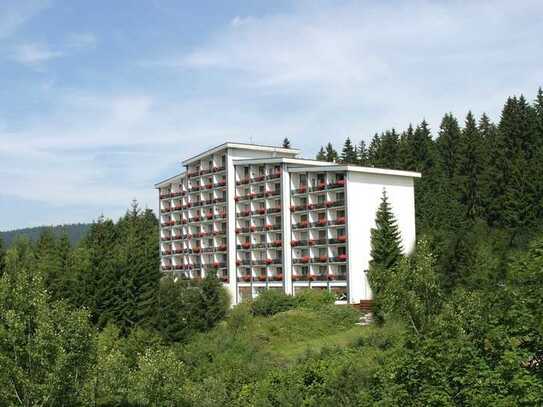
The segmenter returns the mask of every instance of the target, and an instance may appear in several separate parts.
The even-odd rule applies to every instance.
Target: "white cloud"
[[[59,51],[52,51],[46,44],[32,43],[25,43],[16,47],[12,57],[15,61],[24,65],[36,67],[50,60],[61,57],[63,53]]]
[[[537,17],[543,13],[543,2],[531,0],[517,3],[507,1],[481,2],[456,1],[446,2],[417,1],[411,2],[353,2],[334,7],[321,7],[323,3],[304,3],[295,13],[257,17],[236,17],[209,41],[185,55],[165,62],[167,66],[226,76],[230,83],[237,83],[240,89],[267,97],[274,94],[284,94],[305,104],[306,111],[321,112],[343,132],[339,137],[354,136],[360,138],[392,126],[405,128],[409,122],[427,119],[436,127],[441,116],[449,110],[463,116],[469,107],[479,113],[486,111],[494,115],[505,97],[513,93],[526,92],[533,93],[538,85],[539,64],[543,51],[534,47],[534,39],[543,36],[543,29]],[[333,138],[336,134],[329,134],[318,139]]]
[[[96,36],[92,33],[75,33],[68,36],[67,43],[67,47],[71,48],[80,49],[95,48],[97,44],[97,40]]]
[[[45,0],[2,0],[2,3],[0,7],[0,39],[7,38],[13,34],[25,23],[40,12],[49,6],[49,1]]]

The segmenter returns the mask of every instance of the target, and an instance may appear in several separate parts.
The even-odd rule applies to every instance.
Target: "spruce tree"
[[[5,258],[6,250],[5,252],[4,242],[1,236],[0,237],[0,279],[3,274],[5,269]]]
[[[441,123],[439,133],[437,140],[437,145],[443,167],[444,174],[447,179],[453,182],[456,175],[456,168],[459,157],[459,147],[461,135],[460,127],[459,127],[457,119],[450,112],[443,117]]]
[[[283,142],[282,143],[282,147],[285,148],[291,148],[291,144],[288,138],[284,138]]]
[[[358,165],[363,166],[368,166],[369,164],[368,159],[368,155],[365,141],[362,140],[359,144],[356,151],[357,155],[357,161]]]
[[[325,154],[325,161],[332,162],[336,162],[338,159],[338,155],[337,151],[333,148],[333,146],[330,142],[326,145]]]
[[[356,164],[357,160],[355,149],[350,139],[351,138],[347,138],[344,144],[340,159],[342,163],[347,164]]]
[[[322,145],[319,151],[316,156],[316,160],[322,161],[326,161],[326,153]]]
[[[468,112],[458,148],[458,154],[456,166],[456,181],[459,192],[459,197],[461,205],[463,206],[466,217],[472,221],[482,215],[482,202],[481,195],[483,180],[487,157],[484,148],[484,141],[479,131],[474,117],[471,112]]]
[[[371,228],[371,266],[388,269],[396,265],[402,255],[401,235],[398,226],[387,197],[386,190],[383,191],[381,202],[376,214],[375,228]]]

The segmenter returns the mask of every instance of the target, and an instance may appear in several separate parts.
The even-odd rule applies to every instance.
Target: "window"
[[[280,190],[280,183],[275,183],[274,186],[274,190],[277,192],[281,191]]]
[[[224,154],[221,158],[221,163],[223,167],[225,166],[226,162],[226,157]]]
[[[345,198],[344,192],[340,192],[336,193],[336,200],[339,201],[344,201],[344,196]]]
[[[338,255],[342,255],[346,254],[346,248],[342,246],[341,246],[339,247],[338,248]]]
[[[344,180],[344,174],[342,173],[336,173],[335,178],[336,176],[336,182],[339,181]]]
[[[322,204],[324,203],[326,198],[325,195],[318,195],[317,199],[317,203]]]
[[[260,176],[266,175],[265,174],[265,168],[264,166],[260,166],[258,169],[258,172]]]
[[[319,212],[318,215],[318,220],[325,220],[326,218],[326,214],[323,212]]]
[[[259,185],[259,192],[265,192],[265,186],[266,185],[263,184]]]
[[[300,174],[299,181],[300,186],[303,186],[307,184],[307,178],[305,174]]]
[[[318,238],[321,239],[325,239],[326,237],[326,230],[322,230],[321,228],[318,232]]]
[[[327,256],[327,249],[325,248],[319,248],[318,253],[319,256]]]
[[[338,236],[345,235],[345,229],[343,228],[338,228],[337,230],[337,234]]]
[[[213,166],[213,162],[214,161],[210,160],[208,162],[208,169],[211,169]]]
[[[345,211],[343,210],[338,210],[337,213],[337,217],[344,217],[345,215]]]
[[[249,167],[245,166],[247,167],[244,167],[244,176],[247,176],[245,177],[249,176]]]

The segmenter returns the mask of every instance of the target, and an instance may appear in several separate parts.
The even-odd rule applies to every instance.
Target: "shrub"
[[[319,309],[323,306],[329,304],[334,304],[335,300],[334,294],[328,291],[323,290],[319,291],[315,290],[305,290],[295,296],[296,304],[299,307],[314,309]]]
[[[269,316],[292,309],[296,306],[296,301],[294,297],[275,290],[266,290],[260,294],[252,303],[252,313],[256,316]]]

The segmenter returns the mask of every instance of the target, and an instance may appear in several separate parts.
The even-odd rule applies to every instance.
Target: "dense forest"
[[[425,121],[402,132],[392,129],[374,136],[370,144],[353,144],[348,138],[338,151],[330,143],[321,149],[317,158],[330,161],[420,171],[423,176],[415,184],[418,241],[414,253],[403,253],[398,229],[385,193],[372,230],[372,259],[369,275],[375,297],[373,325],[354,325],[360,315],[350,306],[335,306],[330,296],[307,291],[295,298],[272,291],[230,309],[228,296],[214,275],[197,282],[162,278],[158,270],[157,218],[150,210],[141,211],[135,201],[118,222],[99,218],[77,245],[46,230],[35,242],[19,238],[7,250],[0,245],[0,405],[185,406],[423,406],[542,406],[543,402],[543,91],[539,90],[533,103],[521,96],[506,99],[499,122],[468,113],[463,121],[447,113],[434,135]]]
[[[52,226],[44,226],[32,227],[0,232],[0,237],[8,248],[17,237],[24,236],[28,238],[29,240],[34,241],[38,240],[41,235],[47,230],[52,232],[54,236],[58,238],[66,234],[71,245],[77,244],[86,234],[90,227],[90,224],[82,223],[75,224],[67,224]]]

